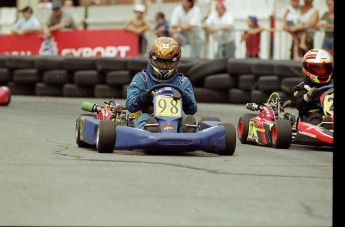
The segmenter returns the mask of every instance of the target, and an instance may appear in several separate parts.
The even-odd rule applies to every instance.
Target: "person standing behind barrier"
[[[47,9],[51,10],[53,5],[51,1],[49,0],[41,0],[39,4],[38,3],[38,8],[41,9]]]
[[[145,37],[145,32],[152,29],[151,25],[145,17],[144,14],[146,10],[145,5],[141,4],[137,4],[134,6],[134,10],[135,16],[127,21],[124,26],[124,29],[131,32],[135,33],[139,35],[139,52],[141,55],[146,53],[147,45],[147,41]]]
[[[303,55],[309,50],[314,48],[314,36],[315,32],[313,29],[317,28],[317,24],[319,19],[319,13],[318,9],[315,8],[313,4],[313,0],[304,0],[304,4],[300,7],[301,13],[300,20],[300,24],[297,25],[291,28],[291,32],[307,32],[306,42],[306,46],[305,47],[300,45],[299,47],[302,49],[302,55]]]
[[[215,57],[218,58],[235,58],[235,49],[236,51],[234,32],[233,33],[234,21],[233,16],[228,12],[226,12],[227,10],[223,0],[218,0],[216,7],[216,12],[212,12],[206,20],[204,24],[203,23],[203,28],[209,32],[215,35],[215,38],[218,44],[218,48]]]
[[[170,36],[170,27],[168,23],[165,18],[165,14],[162,12],[158,12],[156,15],[155,20],[156,18],[156,24],[153,30],[154,30],[155,33],[157,37],[163,37],[161,36],[168,37]]]
[[[241,37],[241,42],[246,42],[246,57],[249,58],[259,58],[260,50],[261,36],[261,32],[265,29],[259,25],[258,22],[257,17],[253,16],[249,16],[247,20],[248,27],[249,29],[244,31]]]
[[[195,0],[182,0],[182,4],[175,7],[173,11],[171,16],[171,20],[170,24],[172,28],[171,33],[173,37],[181,46],[185,45],[190,44],[191,49],[191,53],[190,58],[201,58],[203,42],[202,18],[201,11],[199,7],[195,5]]]
[[[283,29],[291,34],[293,41],[293,46],[292,44],[293,52],[293,59],[296,60],[300,60],[301,58],[299,50],[300,46],[302,46],[305,50],[306,46],[306,41],[307,35],[306,31],[296,32],[292,32],[293,28],[293,27],[298,25],[301,14],[299,2],[299,0],[291,0],[284,14],[282,19],[283,23]]]
[[[71,16],[71,15],[66,12],[65,13],[62,9],[62,5],[59,2],[53,3],[53,7],[52,11],[53,11],[48,20],[47,24],[43,28],[43,33],[46,37],[50,37],[52,32],[64,29],[77,29],[76,23],[75,22]]]
[[[41,27],[39,20],[33,15],[33,9],[29,6],[28,6],[19,11],[22,13],[22,17],[14,24],[12,29],[11,32],[12,34],[23,35],[32,32],[40,31],[40,27]]]
[[[325,29],[325,35],[322,46],[322,49],[329,51],[332,55],[334,51],[334,0],[326,0],[327,8],[328,6],[328,11],[323,14],[321,18],[321,21],[317,24],[318,28]]]

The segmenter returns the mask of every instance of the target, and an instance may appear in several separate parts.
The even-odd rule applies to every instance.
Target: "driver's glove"
[[[152,104],[153,97],[152,96],[152,95],[146,92],[142,92],[139,97],[139,102],[141,103],[138,103],[142,106],[143,105],[148,105]]]
[[[185,91],[184,93],[183,91],[183,94],[181,96],[183,104],[184,107],[188,107],[192,105],[193,105],[193,101],[192,100]]]
[[[304,94],[304,99],[306,102],[310,102],[313,97],[315,96],[317,88],[316,87],[312,87],[312,89],[311,87],[305,95]]]

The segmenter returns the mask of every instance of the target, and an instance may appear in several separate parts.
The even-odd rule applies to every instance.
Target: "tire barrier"
[[[8,85],[14,95],[60,96],[69,97],[123,98],[125,99],[127,94],[127,87],[136,73],[146,68],[147,62],[146,57],[113,58],[107,57],[30,56],[0,55],[0,85]],[[179,71],[188,77],[192,82],[196,99],[199,102],[244,104],[248,102],[265,102],[271,92],[278,92],[283,100],[293,98],[292,88],[302,81],[301,62],[284,60],[248,59],[226,59],[198,60],[185,58],[180,60]]]

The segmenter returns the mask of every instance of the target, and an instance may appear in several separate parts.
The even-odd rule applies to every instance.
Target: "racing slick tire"
[[[101,120],[98,125],[97,129],[96,140],[96,148],[99,153],[111,153],[114,151],[114,147],[116,138],[116,129],[113,121],[105,120]]]
[[[82,114],[76,119],[75,132],[75,136],[76,142],[78,146],[79,147],[83,147],[87,146],[87,143],[86,143],[80,139],[80,120],[82,116],[87,116],[94,117],[94,115],[92,114]]]
[[[278,119],[273,127],[272,126],[271,135],[272,147],[280,149],[287,149],[290,147],[292,138],[292,130],[291,123],[289,120],[283,119]]]
[[[236,146],[236,130],[233,124],[229,123],[222,123],[218,125],[221,125],[225,127],[225,148],[224,150],[220,150],[216,153],[219,155],[224,155],[231,156],[234,154]]]
[[[248,144],[247,138],[249,129],[249,123],[250,119],[257,116],[257,114],[244,114],[243,116],[239,118],[237,129],[238,138],[242,144]]]

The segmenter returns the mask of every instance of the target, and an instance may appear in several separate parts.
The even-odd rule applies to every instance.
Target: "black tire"
[[[258,86],[259,90],[264,91],[262,92],[267,92],[269,93],[275,91],[280,91],[281,89],[281,82],[280,78],[274,75],[268,75],[266,76],[261,76],[258,80]]]
[[[238,104],[245,104],[249,102],[251,102],[251,93],[249,91],[245,91],[240,89],[234,88],[233,88],[228,91],[228,97],[229,103]]]
[[[63,60],[63,68],[69,71],[88,70],[96,70],[95,60],[98,58],[92,57],[65,57]]]
[[[195,98],[197,102],[212,103],[228,103],[227,91],[218,91],[210,89],[197,87],[195,89],[194,87],[194,92]]]
[[[253,74],[251,65],[256,63],[257,61],[258,63],[258,59],[252,58],[245,58],[243,59],[229,59],[227,62],[227,72],[232,75],[236,75],[238,76],[240,75]]]
[[[287,149],[290,147],[292,138],[292,130],[291,123],[289,120],[285,119],[279,119],[274,123],[276,124],[272,127],[271,134],[272,147],[280,149]]]
[[[0,55],[0,68],[6,68],[6,63],[7,55],[1,54]]]
[[[122,70],[126,70],[127,68],[127,60],[126,58],[116,57],[103,57],[95,60],[96,69],[101,72],[105,72]]]
[[[94,114],[82,114],[76,119],[75,132],[75,139],[78,146],[79,147],[84,147],[88,145],[88,144],[81,140],[80,137],[80,120],[82,116],[96,117],[95,116]]]
[[[301,77],[303,76],[302,69],[302,62],[298,61],[290,60],[276,60],[275,68],[274,71],[274,75],[276,75],[281,78],[286,77]]]
[[[245,114],[239,118],[237,128],[237,134],[239,139],[242,144],[248,144],[247,138],[249,129],[249,123],[250,119],[257,116],[257,114]]]
[[[72,73],[70,73],[63,69],[56,69],[54,70],[49,70],[44,72],[43,77],[43,82],[47,84],[54,85],[62,85],[66,83],[70,83],[73,82],[73,77]]]
[[[250,94],[250,98],[251,102],[259,104],[265,103],[269,97],[270,93],[269,92],[265,92],[258,90],[252,90]]]
[[[9,70],[5,68],[0,68],[0,85],[6,85],[10,80],[11,82],[12,78],[11,74]]]
[[[94,89],[94,94],[96,98],[122,98],[122,92],[121,87],[114,87],[107,85],[99,84],[101,85],[96,85]]]
[[[116,138],[116,128],[113,121],[107,120],[101,120],[98,125],[97,129],[96,140],[96,148],[99,153],[111,153],[115,150],[114,149]]]
[[[13,81],[16,82],[21,83],[34,84],[41,81],[42,80],[42,76],[40,72],[36,69],[18,69],[13,72]]]
[[[281,84],[281,90],[286,93],[290,95],[293,95],[293,88],[297,85],[303,81],[303,77],[292,77],[290,78],[283,78]]]
[[[35,84],[24,84],[13,82],[15,81],[10,81],[7,86],[8,86],[11,91],[12,94],[15,95],[35,95]]]
[[[74,73],[74,80],[73,80],[76,85],[86,86],[90,86],[98,84],[102,84],[104,81],[102,75],[95,70],[79,70]]]
[[[113,71],[107,72],[105,77],[105,81],[107,85],[116,86],[121,86],[127,84],[128,84],[131,82],[132,78],[130,75],[130,72],[127,70],[123,70],[121,71]]]
[[[238,88],[245,91],[250,91],[256,89],[257,89],[258,85],[258,77],[257,77],[252,74],[248,74],[246,75],[242,75],[238,77]]]
[[[147,58],[141,57],[128,57],[127,60],[127,68],[130,72],[130,75],[134,75],[139,72],[146,68],[148,63]]]
[[[31,56],[11,55],[12,56],[7,56],[6,61],[6,68],[13,69],[26,69],[35,68],[35,63],[34,61],[35,57]]]
[[[188,75],[190,69],[195,65],[196,65],[197,61],[190,61],[188,62],[180,62],[178,66],[178,72],[181,73],[186,76],[189,77],[189,73]]]
[[[264,59],[258,59],[258,61],[251,65],[252,69],[252,73],[257,76],[268,75],[274,75],[274,71],[276,63],[276,60]]]
[[[94,86],[78,86],[75,84],[67,84],[63,85],[63,96],[66,97],[94,97]]]
[[[233,124],[229,123],[222,123],[218,125],[221,125],[225,127],[225,143],[226,145],[224,150],[221,150],[217,151],[217,154],[220,155],[224,155],[231,156],[234,154],[236,147],[236,130]]]
[[[205,61],[198,62],[198,63],[191,67],[189,71],[188,70],[188,75],[191,82],[194,86],[202,85],[202,84],[205,78],[209,75],[223,73],[227,72],[226,71],[226,67],[227,59],[223,58],[219,59],[216,59]]]
[[[60,85],[49,85],[44,83],[38,82],[40,83],[36,83],[35,88],[35,94],[38,96],[62,96],[62,86]]]
[[[130,84],[125,84],[127,85],[123,85],[122,90],[122,98],[125,99],[127,98],[127,89],[129,85]]]
[[[55,70],[62,69],[63,67],[63,63],[64,57],[60,56],[37,56],[35,59],[35,68],[41,70]]]
[[[218,90],[227,90],[231,88],[237,87],[237,77],[231,76],[231,75],[227,73],[224,73],[220,74],[215,74],[207,76],[204,80],[204,87],[209,89]]]

